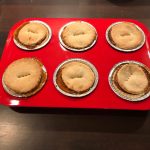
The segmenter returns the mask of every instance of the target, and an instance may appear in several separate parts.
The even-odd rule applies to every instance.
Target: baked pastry
[[[95,40],[96,40],[97,34],[95,30],[92,26],[85,22],[77,21],[67,25],[63,30],[61,34],[61,38],[63,42],[66,46],[70,48],[79,49],[79,50],[85,48],[86,48],[92,45]]]
[[[120,22],[122,23],[115,24],[111,27],[108,34],[109,38],[109,41],[115,46],[122,49],[127,50],[131,50],[136,48],[142,44],[144,40],[144,36],[142,32],[142,31],[139,30],[135,24],[127,22]]]
[[[119,85],[125,92],[133,94],[141,94],[143,93],[148,89],[149,83],[148,77],[143,68],[142,68],[136,64],[126,64],[122,66],[121,66],[116,75],[117,82]]]
[[[26,97],[31,95],[38,91],[43,85],[43,84],[46,80],[46,73],[43,69],[43,66],[41,62],[35,58],[21,58],[23,59],[19,59],[11,63],[6,69],[3,75],[3,83],[6,89],[11,93],[15,95],[19,95],[23,97],[25,96]]]
[[[70,61],[72,62],[68,62],[61,67],[58,72],[56,76],[56,81],[59,87],[64,91],[71,94],[80,94],[85,92],[89,90],[93,85],[95,81],[95,75],[91,68],[86,64],[82,62],[76,61]]]
[[[36,22],[27,22],[22,25],[15,31],[14,36],[14,37],[17,41],[18,42],[22,45],[28,48],[32,48],[31,49],[36,47],[37,46],[41,44],[48,38],[49,32],[47,28],[44,24]]]
[[[111,86],[116,93],[118,95],[125,99],[133,101],[142,100],[145,95],[150,92],[150,75],[149,68],[139,63],[133,62],[129,62],[125,63],[120,64],[115,68],[113,72],[110,81],[111,79]]]

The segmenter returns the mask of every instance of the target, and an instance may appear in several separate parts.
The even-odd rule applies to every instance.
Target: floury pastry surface
[[[21,58],[11,63],[6,69],[3,75],[3,81],[6,87],[10,90],[18,94],[26,94],[35,90],[38,88],[42,80],[43,74],[43,70],[40,61],[34,58]]]
[[[91,68],[87,65],[81,62],[73,61],[71,62],[69,62],[63,65],[58,72],[57,78],[57,82],[61,89],[64,90],[64,91],[72,94],[72,93],[76,94],[80,93],[80,94],[85,92],[89,90],[93,85],[95,81],[95,75]]]
[[[49,33],[47,27],[41,23],[35,22],[27,22],[29,23],[25,23],[18,28],[15,33],[15,37],[18,42],[23,45],[27,47],[31,47],[32,48],[36,47],[36,46],[41,44],[48,36]]]
[[[77,92],[82,92],[87,90],[91,87],[92,87],[93,84],[95,80],[95,77],[93,72],[90,68],[90,67],[80,62],[70,62],[63,66],[62,71],[62,79],[65,84],[68,88]]]
[[[67,25],[63,30],[61,34],[61,38],[65,45],[66,45],[71,48],[80,49],[86,48],[90,46],[93,43],[97,36],[97,34],[94,28],[87,23],[85,22],[77,21]]]
[[[136,64],[126,64],[122,66],[121,66],[116,75],[116,78],[119,85],[123,90],[131,94],[141,94],[147,91],[147,90],[149,86],[149,80],[148,76],[144,70],[143,68]]]
[[[127,22],[122,22],[117,24],[116,24],[112,26],[108,34],[109,34],[110,41],[111,41],[113,45],[117,47],[122,49],[129,50],[136,48],[142,44],[144,40],[144,37],[141,31],[137,28],[135,24]]]

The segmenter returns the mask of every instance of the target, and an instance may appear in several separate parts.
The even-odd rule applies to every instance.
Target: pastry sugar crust
[[[6,69],[3,75],[3,81],[6,87],[11,90],[15,92],[15,93],[22,94],[28,93],[34,90],[39,86],[42,76],[43,72],[42,69],[41,64],[37,59],[33,58],[21,58],[23,59],[19,59],[11,63]]]
[[[126,92],[132,94],[141,94],[146,92],[149,86],[149,80],[147,75],[143,68],[136,64],[124,64],[126,65],[122,65],[117,72],[116,77],[117,82],[122,89]]]
[[[116,24],[112,26],[109,32],[109,36],[110,40],[112,43],[114,45],[119,48],[127,50],[130,50],[136,48],[141,45],[144,39],[143,34],[136,26],[135,24],[126,22],[123,22]]]
[[[27,22],[29,23],[25,23],[18,28],[15,32],[15,39],[21,44],[29,48],[33,48],[37,46],[38,45],[39,45],[47,38],[49,33],[47,27],[44,25],[40,23],[34,22]]]
[[[63,30],[61,34],[61,38],[64,44],[71,48],[80,49],[86,48],[90,46],[91,44],[92,46],[92,44],[96,38],[97,34],[94,28],[87,23],[85,22],[77,21],[75,22],[70,24],[66,26]]]
[[[93,85],[95,80],[95,76],[93,72],[89,66],[83,63],[79,62],[70,62],[66,64],[61,68],[61,74],[62,80],[65,85],[67,88],[76,92],[79,93],[89,90]]]

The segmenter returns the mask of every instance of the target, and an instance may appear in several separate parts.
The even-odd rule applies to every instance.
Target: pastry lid
[[[96,35],[96,37],[92,44],[85,48],[78,49],[74,48],[72,48],[66,45],[63,41],[61,37],[62,31],[63,33],[64,28],[71,24],[75,23],[78,21],[73,21],[71,22],[70,22],[66,24],[60,29],[59,34],[59,40],[61,45],[65,48],[72,51],[79,52],[85,51],[88,50],[94,46],[97,40],[98,36],[97,32],[94,26],[89,23],[84,21],[79,21],[82,23],[83,22],[87,24],[92,27],[95,31]]]
[[[144,44],[145,42],[145,35],[142,29],[137,25],[131,22],[128,23],[131,23],[141,32],[143,36],[143,40],[139,46],[135,48],[131,49],[123,49],[116,46],[112,43],[109,37],[109,33],[112,27],[118,24],[123,23],[123,22],[116,22],[114,23],[113,23],[108,27],[106,31],[106,36],[105,34],[107,42],[115,49],[119,51],[126,52],[131,52],[139,50]],[[123,21],[125,22],[127,21]]]
[[[74,97],[82,97],[87,95],[91,93],[96,87],[98,83],[98,79],[99,79],[98,73],[94,65],[89,62],[89,61],[82,59],[76,58],[72,58],[74,59],[69,59],[61,63],[56,69],[54,73],[53,80],[53,82],[57,90],[61,93],[67,96]],[[61,67],[65,64],[69,63],[70,62],[80,62],[85,64],[90,67],[90,68],[93,72],[95,76],[95,80],[93,86],[87,91],[81,94],[74,94],[68,93],[62,90],[59,86],[56,81],[57,75],[58,72]]]
[[[23,24],[28,23],[34,23],[32,22],[37,23],[43,24],[47,29],[48,30],[48,34],[45,40],[43,41],[42,42],[42,43],[33,48],[29,48],[23,45],[15,39],[15,38],[14,36],[13,40],[16,45],[17,46],[22,49],[25,50],[30,51],[37,50],[43,47],[47,44],[48,44],[49,40],[50,41],[52,34],[52,32],[50,26],[44,22],[39,20],[33,20],[26,22]]]
[[[47,78],[47,71],[45,67],[38,59],[37,62],[38,60],[41,65],[43,71],[41,81],[37,88],[33,91],[25,94],[20,94],[16,93],[13,91],[7,88],[7,87],[4,82],[3,77],[2,78],[2,84],[5,91],[9,94],[15,97],[21,97],[19,98],[29,97],[35,94],[42,89],[46,82]]]
[[[115,65],[114,66],[110,72],[108,79],[109,80],[109,84],[111,88],[115,93],[117,95],[123,99],[134,102],[137,101],[141,101],[149,97],[150,95],[150,88],[148,92],[144,94],[144,92],[142,95],[138,95],[128,94],[125,92],[124,92],[118,88],[117,87],[114,82],[114,74],[117,68],[122,65],[126,64],[130,64],[130,63],[139,65],[139,66],[144,68],[148,73],[150,73],[150,69],[148,67],[141,63],[136,61],[130,60],[132,61],[125,61],[118,63]]]

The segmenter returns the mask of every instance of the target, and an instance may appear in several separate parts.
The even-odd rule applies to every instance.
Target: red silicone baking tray
[[[19,22],[12,27],[8,36],[1,60],[0,65],[0,103],[7,106],[32,107],[38,107],[61,108],[83,108],[106,109],[117,109],[140,110],[150,110],[150,97],[142,101],[138,102],[132,102],[124,100],[117,96],[111,89],[108,82],[108,76],[110,71],[115,64],[121,61],[129,60],[133,60],[141,62],[150,67],[150,55],[148,37],[149,39],[149,32],[147,28],[141,23],[135,20],[127,19],[103,19],[95,18],[97,19],[81,18],[68,18],[70,19],[62,18],[29,18],[31,19],[26,19]],[[28,98],[18,98],[11,96],[5,92],[3,88],[1,83],[2,75],[6,67],[13,61],[20,58],[26,57],[30,57],[32,56],[37,57],[45,66],[47,70],[48,75],[48,79],[43,89],[39,92],[33,96]],[[99,75],[99,82],[97,87],[92,93],[87,96],[80,98],[74,98],[65,96],[60,93],[55,87],[53,83],[53,74],[57,66],[62,62],[70,58],[82,58],[87,60],[94,64],[98,71]],[[134,23],[141,27],[145,33],[146,37],[146,41],[144,45],[141,49],[134,52],[128,53],[121,52],[113,49],[107,42],[105,36],[106,29],[113,23],[120,21],[129,21]],[[98,34],[98,38],[96,44],[90,49],[86,51],[78,53],[67,50],[65,50],[60,45],[58,36],[60,28],[67,23],[76,20],[80,20],[85,21],[93,25],[96,29]],[[25,51],[20,49],[14,44],[13,39],[13,33],[16,28],[24,22],[28,21],[31,20],[40,20],[45,22],[51,27],[52,31],[52,37],[49,43],[44,47],[36,51]]]

